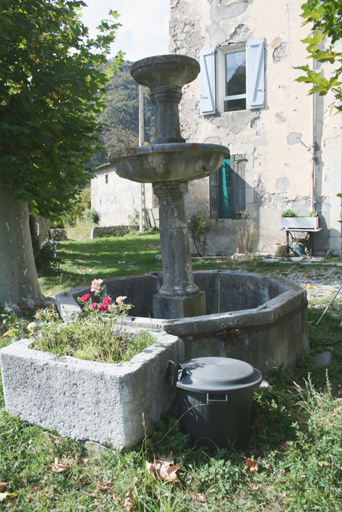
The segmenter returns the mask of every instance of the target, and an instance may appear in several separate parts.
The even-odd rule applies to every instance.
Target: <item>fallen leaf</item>
[[[180,467],[179,465],[173,465],[173,454],[171,451],[170,454],[166,455],[159,456],[153,463],[146,461],[146,469],[149,474],[152,474],[155,480],[177,482],[179,482],[179,479],[176,473]]]
[[[253,459],[248,458],[246,461],[247,471],[249,473],[253,473],[257,472],[259,467],[259,463]]]
[[[17,494],[13,493],[4,492],[0,492],[0,502],[4,503],[7,499],[11,499],[17,496]]]
[[[258,490],[262,487],[261,486],[260,484],[252,483],[250,486],[251,489],[254,490]]]
[[[326,461],[320,461],[319,463],[318,461],[318,466],[321,468],[325,467],[329,467],[330,465],[330,463]]]
[[[194,500],[195,500],[201,503],[205,503],[206,501],[206,496],[203,494],[199,493],[195,493],[193,496]]]
[[[111,489],[112,483],[110,479],[109,481],[101,483],[100,485],[99,483],[99,488],[100,490],[105,492]]]
[[[48,466],[48,469],[50,469],[54,472],[57,473],[61,473],[65,471],[69,470],[69,466],[64,464],[60,464],[58,461],[58,458],[55,458],[55,462],[54,465],[50,466]]]
[[[124,507],[127,512],[134,512],[133,494],[132,493],[130,490],[129,492],[127,492],[125,496]]]
[[[7,486],[7,483],[5,482],[0,481],[0,492],[4,492]]]

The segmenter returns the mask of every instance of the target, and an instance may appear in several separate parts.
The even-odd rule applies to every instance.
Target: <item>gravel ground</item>
[[[342,284],[342,263],[327,263],[318,259],[312,260],[305,260],[298,263],[294,258],[293,265],[286,264],[283,269],[280,262],[275,261],[275,265],[279,266],[279,270],[276,273],[281,275],[306,289],[309,302],[314,304],[320,301],[320,306],[328,305]],[[342,289],[334,301],[335,306],[342,305]],[[341,313],[342,315],[342,306]]]

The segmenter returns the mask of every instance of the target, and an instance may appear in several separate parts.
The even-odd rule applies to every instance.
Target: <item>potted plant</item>
[[[319,218],[315,210],[310,211],[307,216],[301,217],[297,216],[292,210],[289,209],[282,212],[281,224],[281,228],[290,230],[291,229],[301,229],[304,231],[317,229],[319,225]]]

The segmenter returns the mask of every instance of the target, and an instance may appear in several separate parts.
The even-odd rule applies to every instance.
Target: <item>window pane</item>
[[[241,98],[241,99],[234,100],[230,100],[224,101],[224,112],[241,110],[246,110],[246,100],[245,98]]]
[[[246,54],[245,50],[240,52],[226,54],[226,96],[232,96],[246,93]]]

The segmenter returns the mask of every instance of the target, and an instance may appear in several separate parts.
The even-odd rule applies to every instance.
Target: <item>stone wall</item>
[[[130,232],[131,231],[137,231],[139,230],[139,226],[96,226],[92,228],[91,237],[92,239],[95,238],[113,235],[121,236]]]
[[[342,190],[341,175],[341,157],[342,139],[339,132],[338,116],[329,116],[328,108],[332,101],[331,96],[314,98],[308,94],[309,86],[295,81],[301,72],[295,68],[308,63],[305,45],[301,42],[309,33],[308,26],[302,27],[301,8],[302,0],[272,0],[272,8],[268,0],[171,0],[170,39],[170,52],[188,55],[200,60],[200,51],[211,48],[216,50],[216,80],[220,79],[218,71],[218,54],[225,48],[244,43],[249,39],[264,38],[265,90],[265,108],[225,112],[220,107],[219,91],[216,86],[217,105],[215,114],[200,115],[200,77],[184,88],[180,114],[182,134],[188,142],[216,143],[228,146],[232,155],[241,154],[246,158],[245,190],[246,204],[256,229],[255,248],[261,251],[273,251],[273,242],[283,242],[285,235],[279,232],[282,211],[291,207],[298,215],[306,215],[311,208],[312,196],[312,158],[309,150],[314,143],[317,151],[314,172],[315,177],[313,202],[320,218],[321,232],[315,235],[315,249],[321,252],[330,249],[341,250],[340,200],[335,195]],[[229,243],[230,253],[234,252],[239,241],[237,235],[237,221],[233,219],[212,221],[213,227],[209,240],[209,247],[212,252],[218,252]],[[209,179],[205,179],[190,183],[187,201],[188,216],[201,209],[209,213]]]

